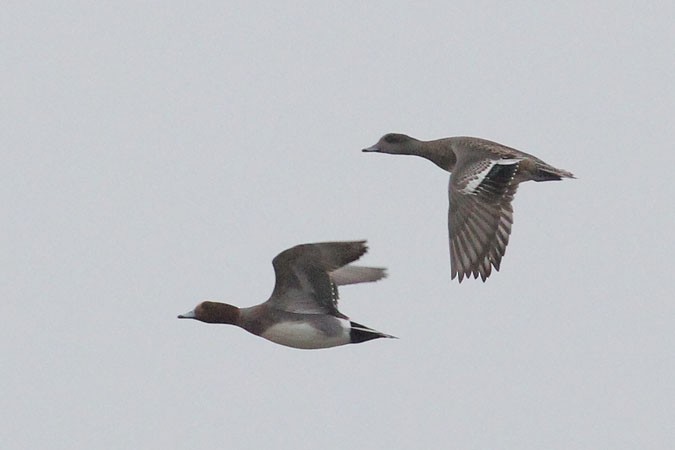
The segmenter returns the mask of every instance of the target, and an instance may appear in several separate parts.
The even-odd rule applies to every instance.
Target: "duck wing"
[[[328,314],[338,317],[347,318],[337,310],[338,294],[337,285],[350,283],[339,283],[331,279],[330,273],[335,271],[360,258],[367,250],[366,241],[347,241],[343,242],[329,242],[302,244],[283,251],[272,260],[276,278],[275,286],[271,296],[267,303],[271,306],[289,312],[309,314]],[[364,278],[367,274],[352,274],[351,280]],[[365,280],[351,282],[361,282]]]
[[[486,152],[470,152],[456,151],[458,162],[450,177],[449,190],[449,209],[448,218],[451,265],[451,279],[459,277],[459,282],[472,275],[485,281],[491,273],[493,267],[498,270],[508,242],[513,220],[512,202],[518,185],[514,180],[523,158],[513,157],[505,158]]]

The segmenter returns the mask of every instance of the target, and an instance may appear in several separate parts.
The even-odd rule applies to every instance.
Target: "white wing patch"
[[[507,159],[493,160],[484,168],[479,172],[474,175],[460,191],[461,193],[466,194],[475,194],[477,189],[485,179],[495,165],[512,165],[517,164],[524,159],[522,158],[517,158],[513,159]]]

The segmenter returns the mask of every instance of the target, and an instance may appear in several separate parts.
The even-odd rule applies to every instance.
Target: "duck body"
[[[366,250],[365,241],[331,242],[298,245],[281,253],[273,260],[276,277],[275,287],[270,299],[261,304],[245,308],[217,302],[207,301],[201,303],[192,311],[177,317],[195,319],[203,322],[231,324],[278,344],[299,349],[313,349],[326,348],[376,339],[393,337],[353,322],[337,309],[338,285],[375,281],[385,276],[385,270],[381,268],[363,267],[346,264],[359,258]]]
[[[359,343],[378,338],[392,338],[392,336],[385,334],[340,317],[307,314],[283,313],[283,317],[277,323],[271,324],[259,334],[263,338],[281,345],[303,349],[311,349],[328,348],[348,344]]]
[[[428,141],[422,141],[403,134],[391,133],[385,135],[373,146],[362,150],[370,152],[419,156],[429,160],[442,169],[451,173],[448,190],[449,202],[448,222],[452,279],[457,277],[460,282],[466,277],[480,278],[484,281],[490,276],[492,269],[499,270],[509,238],[513,221],[512,201],[520,183],[527,181],[551,181],[574,177],[571,172],[551,166],[535,156],[489,140],[473,137],[451,137]]]
[[[378,143],[361,151],[366,152],[409,155],[422,157],[432,162],[443,170],[451,173],[456,171],[461,173],[475,167],[486,167],[491,161],[510,160],[518,160],[519,168],[517,175],[511,182],[517,184],[528,180],[541,181],[559,180],[563,178],[574,178],[574,175],[567,171],[553,167],[542,160],[532,155],[496,142],[480,138],[465,136],[450,137],[427,141],[422,141],[403,134],[391,133],[382,137]]]

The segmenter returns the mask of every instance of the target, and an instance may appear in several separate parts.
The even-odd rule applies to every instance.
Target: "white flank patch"
[[[476,189],[478,188],[490,171],[496,165],[513,165],[519,163],[523,158],[519,158],[517,159],[509,159],[493,160],[485,169],[478,173],[477,173],[475,177],[471,179],[463,189],[461,189],[461,192],[467,194],[474,194]]]
[[[305,322],[283,322],[269,327],[261,336],[266,339],[281,345],[302,349],[312,349],[327,348],[346,344],[350,343],[350,321],[342,319],[338,319],[343,330],[335,336],[328,336],[320,330]]]

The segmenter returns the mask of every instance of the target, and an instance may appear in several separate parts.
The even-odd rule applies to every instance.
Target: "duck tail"
[[[351,327],[350,331],[351,343],[358,343],[368,341],[373,339],[382,338],[389,338],[398,339],[397,337],[383,333],[362,325],[355,322],[350,322]]]

